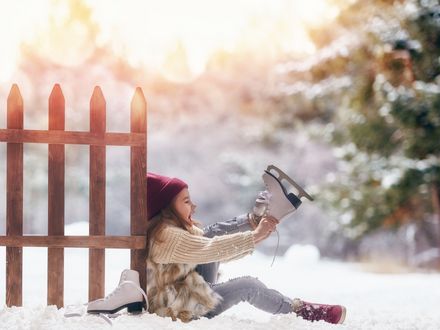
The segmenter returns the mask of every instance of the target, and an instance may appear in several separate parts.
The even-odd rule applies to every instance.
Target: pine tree
[[[374,1],[358,1],[343,10],[334,26],[311,33],[321,49],[307,65],[290,65],[284,79],[298,79],[307,70],[307,84],[321,91],[314,99],[312,112],[316,118],[327,118],[333,141],[342,160],[343,170],[348,174],[335,178],[324,196],[343,213],[341,219],[353,237],[360,237],[378,228],[389,226],[397,227],[407,221],[417,221],[436,214],[440,226],[440,7],[438,1],[395,1],[378,0]]]

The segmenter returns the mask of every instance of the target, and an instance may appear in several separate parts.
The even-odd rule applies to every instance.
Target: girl
[[[246,301],[260,309],[273,314],[281,314],[294,313],[310,321],[321,320],[332,323],[342,323],[345,318],[345,307],[337,305],[314,304],[303,301],[297,298],[291,299],[275,290],[268,288],[256,278],[248,276],[236,278],[222,283],[217,283],[217,272],[219,263],[238,259],[252,253],[256,245],[269,236],[276,227],[278,220],[272,217],[263,217],[258,223],[252,215],[243,215],[226,222],[215,223],[203,229],[198,228],[199,223],[192,218],[196,207],[191,200],[187,184],[178,178],[172,178],[152,173],[147,173],[147,190],[148,220],[147,235],[148,239],[147,258],[147,293],[150,312],[187,322],[202,317],[212,318],[241,301]]]

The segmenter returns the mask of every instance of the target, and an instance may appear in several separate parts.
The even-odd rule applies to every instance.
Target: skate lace
[[[266,209],[263,216],[267,216],[270,212],[270,202],[272,198],[272,194],[268,193],[266,194],[262,194],[261,197],[267,201],[267,204]],[[277,234],[277,243],[272,261],[270,267],[272,267],[275,261],[279,247],[280,240],[280,236],[278,231],[276,228],[275,231]],[[269,188],[268,187],[265,183],[266,190],[267,192]]]
[[[265,191],[266,193],[261,194],[260,198],[261,197],[265,200],[267,204],[265,212],[264,216],[265,215],[269,214],[270,208],[271,203],[270,202],[272,198],[272,194],[269,192],[269,188],[267,184],[266,183],[264,184],[266,189]]]
[[[104,300],[108,300],[109,298],[113,296],[118,292],[120,291],[122,284],[126,281],[126,277],[125,272],[121,278],[119,285],[108,295],[105,298],[104,296]]]
[[[104,300],[107,300],[116,294],[116,293],[120,291],[121,286],[118,286],[117,288],[113,290],[110,294],[105,297]]]
[[[106,300],[115,295],[122,287],[125,284],[131,285],[133,287],[139,292],[141,293],[144,298],[146,302],[146,308],[148,311],[148,299],[146,294],[144,290],[136,283],[132,281],[128,280],[125,280],[121,282],[116,289],[112,291],[109,295],[104,298]]]
[[[274,254],[273,259],[271,264],[271,268],[272,267],[275,261],[275,259],[277,255],[278,250],[280,241],[280,237],[279,233],[277,229],[275,229],[275,231],[277,234],[277,244]]]

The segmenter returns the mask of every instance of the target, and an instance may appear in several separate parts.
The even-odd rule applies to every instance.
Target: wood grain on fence
[[[69,144],[92,145],[135,146],[142,147],[145,143],[145,134],[135,133],[105,133],[105,135],[88,132],[56,131],[9,129],[0,129],[0,141],[14,143],[38,143]]]
[[[105,205],[106,163],[106,146],[95,146],[91,145],[89,153],[90,154],[89,187],[89,235],[105,235]],[[105,249],[89,249],[89,301],[91,301],[104,296],[105,270]],[[106,103],[100,87],[95,87],[90,103],[90,131],[104,136],[106,129]]]
[[[7,197],[6,214],[6,235],[23,235],[23,143],[7,143],[7,172],[6,193]],[[18,306],[22,305],[22,247],[6,247],[6,285],[7,289],[6,296],[6,304],[10,306],[14,305]],[[9,94],[7,101],[7,128],[23,129],[23,100],[17,85],[13,85]]]
[[[0,246],[15,247],[51,247],[58,248],[62,247],[77,248],[95,248],[99,249],[104,248],[111,248],[141,250],[145,248],[146,242],[146,237],[142,235],[134,236],[95,236],[91,235],[87,236],[49,236],[29,235],[21,236],[23,235],[16,236],[13,235],[9,236],[0,236]]]
[[[130,205],[131,215],[130,219],[131,235],[146,235],[147,215],[147,205],[146,201],[147,191],[147,184],[139,184],[139,182],[146,182],[147,143],[142,146],[131,146],[130,185]],[[130,129],[132,133],[141,133],[146,135],[147,123],[146,101],[141,89],[137,88],[131,103],[130,122]],[[131,269],[137,270],[140,275],[140,281],[141,287],[146,288],[146,274],[145,265],[146,251],[146,247],[142,250],[131,250]]]
[[[48,144],[48,235],[64,235],[64,218],[65,164],[65,148],[64,144]],[[57,247],[48,247],[48,255],[47,300],[48,305],[55,305],[59,308],[63,306],[64,288],[64,249]],[[63,131],[65,128],[65,101],[60,87],[57,83],[54,87],[49,98],[49,130],[59,130]]]

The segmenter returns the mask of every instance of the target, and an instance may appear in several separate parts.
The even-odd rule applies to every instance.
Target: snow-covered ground
[[[271,268],[272,258],[263,255],[257,251],[245,258],[222,265],[221,280],[246,275],[256,276],[267,285],[291,297],[299,297],[305,300],[316,302],[344,304],[347,308],[347,316],[344,325],[333,325],[322,322],[308,322],[291,315],[271,315],[244,303],[235,306],[221,315],[211,320],[204,318],[187,324],[148,314],[133,316],[125,313],[113,320],[113,328],[120,329],[250,329],[427,329],[440,330],[440,274],[414,273],[382,274],[364,272],[360,265],[321,260],[315,246],[291,246],[285,256],[277,258]],[[3,308],[0,312],[0,329],[97,329],[110,327],[105,320],[97,316],[87,315],[80,317],[65,318],[63,309],[58,310],[55,306],[45,306],[46,294],[47,269],[46,248],[24,248],[23,307]],[[80,304],[87,301],[88,253],[86,249],[65,249],[65,304]],[[129,266],[129,251],[112,249],[106,251],[106,293],[112,292],[119,280],[120,272]],[[0,299],[5,303],[5,248],[0,248]],[[67,234],[80,234],[87,232],[87,226],[76,224],[66,227]]]

